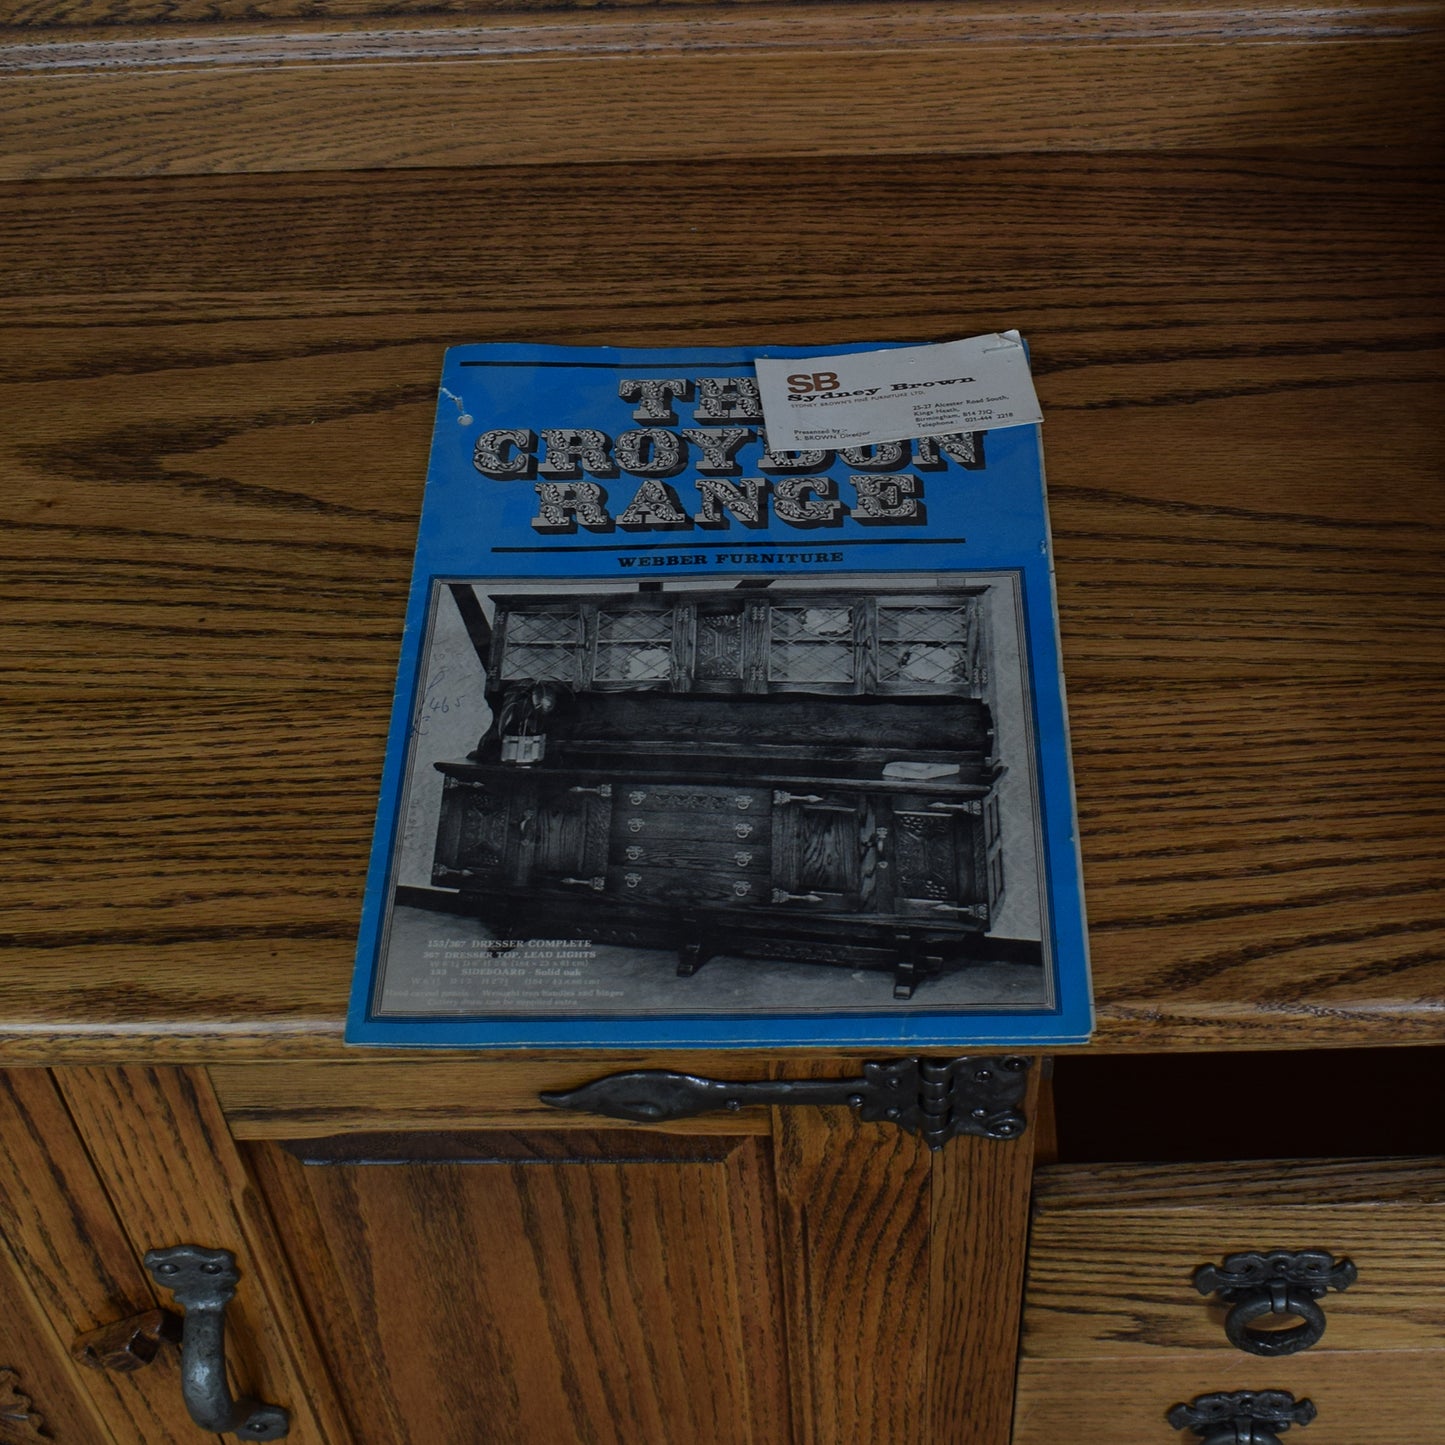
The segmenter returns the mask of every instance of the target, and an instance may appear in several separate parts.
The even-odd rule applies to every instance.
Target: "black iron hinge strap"
[[[864,1064],[862,1076],[833,1080],[724,1081],[669,1071],[636,1071],[603,1077],[571,1091],[541,1094],[542,1101],[555,1107],[645,1123],[677,1120],[719,1110],[735,1111],[753,1105],[847,1105],[865,1121],[891,1123],[922,1138],[934,1150],[961,1134],[1002,1140],[1018,1138],[1027,1126],[1019,1106],[1026,1094],[1028,1058],[965,1056],[942,1060],[910,1058]]]

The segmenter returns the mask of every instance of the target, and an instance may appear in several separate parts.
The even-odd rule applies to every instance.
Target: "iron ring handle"
[[[1274,1357],[1289,1355],[1311,1347],[1320,1340],[1327,1328],[1325,1314],[1309,1291],[1277,1284],[1238,1294],[1224,1320],[1225,1333],[1235,1347],[1257,1356]],[[1298,1316],[1301,1323],[1284,1329],[1267,1331],[1250,1328],[1255,1321],[1271,1315]]]
[[[185,1310],[181,1337],[182,1397],[190,1417],[201,1428],[214,1434],[234,1433],[240,1440],[267,1441],[282,1438],[289,1433],[289,1415],[283,1408],[249,1398],[233,1399],[227,1380],[225,1349],[225,1312],[240,1276],[230,1251],[207,1249],[193,1244],[148,1251],[143,1262],[156,1283],[172,1293]]]

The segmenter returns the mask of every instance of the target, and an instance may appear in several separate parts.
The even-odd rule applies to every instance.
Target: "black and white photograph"
[[[376,1017],[779,1014],[900,1011],[1020,1011],[1052,1006],[1034,732],[1024,656],[1022,579],[1015,571],[968,574],[680,577],[643,581],[434,580],[379,957]]]

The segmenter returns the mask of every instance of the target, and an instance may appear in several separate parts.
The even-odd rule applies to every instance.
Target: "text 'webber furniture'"
[[[1011,9],[960,4],[414,8],[403,0],[154,7],[37,0],[0,19],[0,514],[5,522],[0,953],[0,1443],[114,1445],[283,1438],[309,1445],[893,1445],[1440,1444],[1445,1410],[1442,783],[1440,9],[1433,3]],[[454,341],[717,345],[945,339],[1009,327],[1027,335],[1041,400],[1099,1022],[1094,1042],[1050,1061],[1007,1051],[422,1054],[345,1049],[341,1032],[442,349]],[[790,937],[817,963],[888,969],[917,999],[971,952],[1016,880],[997,877],[988,803],[1005,787],[969,593],[924,616],[911,597],[776,591],[498,598],[475,757],[446,756],[436,884],[482,907],[647,933],[682,898],[690,923],[656,940],[667,969]],[[720,696],[761,720],[747,735],[699,745]],[[685,790],[709,821],[684,844],[657,825]],[[799,677],[850,705],[819,737]],[[523,725],[531,694],[550,699],[544,728]]]

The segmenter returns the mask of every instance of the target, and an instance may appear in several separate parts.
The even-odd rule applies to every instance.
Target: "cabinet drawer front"
[[[735,876],[698,869],[673,869],[627,865],[608,869],[607,890],[613,897],[675,904],[718,903],[747,907],[769,902],[772,887],[766,876],[739,873]]]
[[[1313,1402],[1319,1412],[1312,1423],[1283,1437],[1287,1445],[1439,1445],[1445,1412],[1445,1352],[1314,1352],[1272,1361],[1243,1355],[1182,1354],[1171,1359],[1072,1360],[1023,1360],[1018,1378],[1013,1445],[1114,1445],[1155,1442],[1161,1445],[1198,1445],[1199,1437],[1191,1432],[1175,1433],[1165,1419],[1170,1407],[1213,1392],[1284,1390]]]
[[[768,843],[770,835],[767,815],[752,811],[714,812],[682,815],[624,807],[614,810],[611,828],[613,851],[632,843],[684,842],[691,844],[702,843],[721,852],[724,847]]]
[[[770,796],[767,790],[749,786],[719,786],[697,787],[687,785],[641,782],[614,785],[613,798],[616,810],[627,813],[665,813],[685,816],[704,815],[751,816],[767,813]]]
[[[614,838],[610,860],[619,866],[676,869],[704,869],[728,876],[741,876],[751,874],[769,875],[772,856],[765,835],[760,845],[755,832],[746,840],[737,839],[730,830],[724,837],[696,839],[649,837],[644,829],[640,834]]]
[[[1195,1270],[1237,1252],[1317,1249],[1354,1261],[1359,1279],[1345,1293],[1331,1292],[1318,1301],[1328,1323],[1316,1351],[1445,1349],[1445,1161],[1418,1160],[1316,1164],[1062,1168],[1041,1170],[1030,1254],[1023,1349],[1026,1356],[1051,1359],[1152,1356],[1175,1349],[1238,1355],[1222,1327],[1229,1306],[1199,1294],[1191,1282]],[[1282,1362],[1242,1355],[1262,1369]]]

